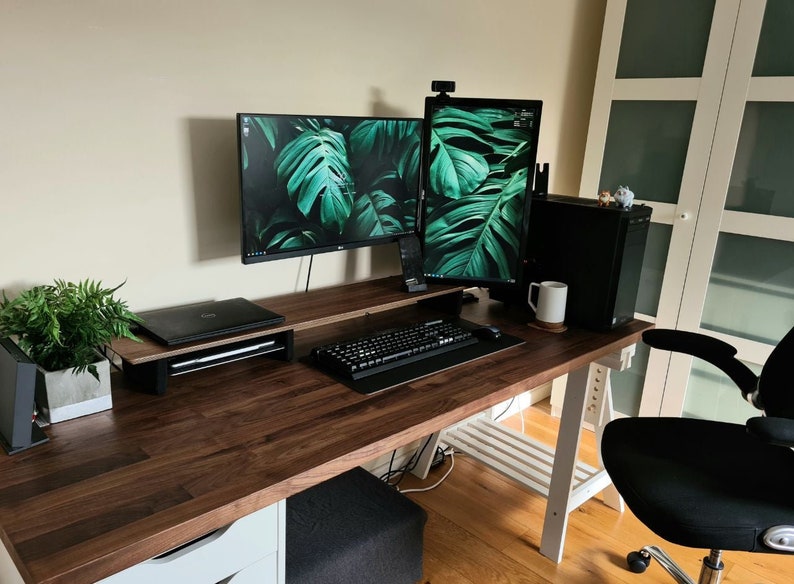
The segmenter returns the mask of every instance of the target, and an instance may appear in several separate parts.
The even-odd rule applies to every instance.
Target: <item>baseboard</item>
[[[552,383],[549,382],[520,394],[516,397],[492,407],[490,411],[492,419],[502,420],[513,415],[517,414],[525,409],[551,397],[552,391]]]
[[[424,442],[424,441],[415,441],[397,449],[392,460],[392,454],[390,453],[379,457],[366,463],[361,465],[362,467],[378,477],[386,475],[390,469],[394,471],[402,468],[411,461],[411,457],[421,449]],[[400,477],[394,476],[395,480]]]

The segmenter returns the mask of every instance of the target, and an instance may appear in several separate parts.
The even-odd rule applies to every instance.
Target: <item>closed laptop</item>
[[[257,328],[269,326],[283,322],[285,318],[246,299],[240,297],[225,300],[205,302],[137,313],[142,320],[141,329],[156,340],[169,346]]]

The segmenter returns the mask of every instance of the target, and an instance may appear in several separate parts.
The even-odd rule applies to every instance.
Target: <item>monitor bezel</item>
[[[281,259],[303,257],[332,252],[370,247],[398,242],[403,237],[410,235],[417,235],[420,227],[421,198],[422,194],[422,163],[425,154],[421,150],[424,146],[424,118],[401,116],[372,116],[332,114],[253,113],[240,112],[236,114],[236,131],[239,202],[240,206],[240,255],[242,263],[246,265],[256,264]],[[416,197],[413,228],[402,232],[370,237],[365,239],[349,240],[311,246],[273,250],[261,255],[248,256],[246,252],[246,218],[245,195],[243,183],[242,142],[242,134],[241,119],[250,116],[303,119],[341,119],[355,121],[377,120],[392,121],[410,121],[418,124],[420,131],[420,143],[419,166],[417,173]]]
[[[427,221],[428,186],[432,114],[435,109],[446,106],[470,108],[536,109],[536,122],[532,130],[533,142],[530,147],[530,156],[524,202],[524,207],[515,267],[515,280],[511,282],[504,280],[479,277],[443,276],[425,273],[425,278],[429,282],[502,290],[520,290],[525,283],[527,258],[526,254],[535,170],[537,160],[538,144],[543,100],[516,98],[493,98],[450,96],[445,93],[435,96],[427,96],[425,100],[422,153],[422,191],[419,227],[421,241],[424,247]]]

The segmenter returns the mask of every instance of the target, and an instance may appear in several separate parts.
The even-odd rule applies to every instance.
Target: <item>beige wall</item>
[[[240,111],[358,115],[381,113],[420,117],[431,79],[455,79],[461,96],[540,98],[544,104],[538,160],[552,163],[551,191],[569,193],[578,191],[605,0],[359,0],[266,2],[262,0],[80,0],[0,0],[0,286],[12,294],[21,287],[58,279],[96,278],[110,285],[128,279],[121,293],[135,310],[231,295],[258,298],[304,288],[308,260],[293,259],[248,266],[240,264],[234,114]],[[326,254],[314,258],[313,287],[400,270],[395,247]]]

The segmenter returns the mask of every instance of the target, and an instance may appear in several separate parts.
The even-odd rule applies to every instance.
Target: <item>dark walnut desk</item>
[[[476,322],[499,324],[505,332],[525,339],[524,344],[378,394],[360,395],[294,358],[291,362],[261,356],[169,379],[166,395],[144,394],[120,373],[113,373],[113,410],[49,426],[50,442],[20,454],[0,459],[0,537],[25,582],[71,584],[92,583],[224,526],[328,478],[458,422],[565,373],[586,370],[589,364],[635,343],[650,324],[637,320],[606,334],[573,329],[553,335],[526,326],[526,316],[487,300],[464,306],[462,316]],[[394,278],[266,299],[262,304],[286,316],[286,322],[272,331],[294,329],[295,357],[305,356],[313,345],[436,314],[432,308],[415,303],[420,296],[401,292]],[[150,341],[142,345],[120,342],[113,348],[131,359],[148,359],[168,352]],[[546,528],[563,540],[567,511],[550,495]],[[561,421],[578,440],[585,395],[573,395],[569,416]],[[576,446],[561,455],[558,483],[571,483]],[[456,300],[461,288],[433,286],[426,295]],[[561,558],[561,540],[556,546]]]

